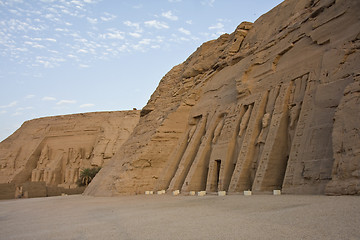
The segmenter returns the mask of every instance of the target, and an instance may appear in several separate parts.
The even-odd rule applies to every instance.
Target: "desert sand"
[[[156,192],[161,190],[186,192],[195,191],[241,193],[245,190],[264,192],[281,189],[284,194],[345,195],[360,195],[360,103],[360,0],[287,0],[253,22],[241,22],[232,34],[223,34],[216,39],[204,43],[182,63],[173,67],[162,79],[146,105],[140,110],[116,112],[89,113],[41,118],[25,122],[16,132],[0,144],[0,199],[11,198],[21,192],[30,197],[38,197],[63,193],[67,189],[76,189],[81,170],[85,168],[102,167],[99,173],[85,190],[84,195],[99,197],[142,194],[149,190]],[[139,64],[139,72],[145,69]]]
[[[114,197],[94,197],[77,195],[59,197],[7,200],[0,201],[0,239],[24,239],[28,240],[33,239],[39,240],[46,239],[147,239],[269,239],[359,239],[360,233],[360,198],[355,196],[328,196],[284,195],[279,196],[267,195],[255,195],[251,196],[235,195],[229,195],[220,197],[215,195],[207,195],[203,197],[195,196],[145,195]]]

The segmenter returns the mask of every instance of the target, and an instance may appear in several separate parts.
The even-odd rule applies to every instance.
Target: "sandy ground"
[[[360,239],[360,197],[350,196],[333,197],[325,196],[305,196],[283,195],[279,196],[263,195],[244,196],[240,195],[231,195],[220,197],[213,195],[208,195],[203,197],[193,196],[147,195],[130,196],[109,198],[90,197],[78,195],[71,196],[14,200],[0,200],[0,240],[34,239],[38,240],[45,239],[119,239],[123,240],[132,239],[288,239]]]

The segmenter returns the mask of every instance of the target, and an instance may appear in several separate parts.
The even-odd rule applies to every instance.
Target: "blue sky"
[[[35,0],[0,0],[0,141],[12,134],[24,121],[41,117],[85,112],[126,110],[134,108],[141,109],[146,103],[162,78],[173,66],[181,63],[204,42],[216,38],[224,33],[231,33],[243,21],[253,21],[283,1],[279,0],[165,0]]]

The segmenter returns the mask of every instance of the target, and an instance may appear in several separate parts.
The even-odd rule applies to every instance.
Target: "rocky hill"
[[[225,191],[234,192],[249,190],[265,192],[280,188],[285,193],[308,194],[360,194],[360,188],[360,129],[359,117],[360,111],[360,23],[359,19],[360,3],[356,0],[286,0],[253,23],[242,22],[232,34],[225,34],[217,39],[203,44],[183,63],[175,67],[163,77],[148,103],[141,112],[141,117],[131,136],[98,175],[86,190],[86,194],[98,196],[110,196],[122,194],[138,194],[148,190],[180,190],[184,192],[205,190],[209,192]]]
[[[21,186],[24,182],[45,182],[47,186],[52,186],[61,187],[67,189],[77,187],[76,182],[78,180],[80,171],[85,168],[100,167],[107,163],[132,132],[140,117],[140,111],[124,111],[120,112],[106,112],[88,113],[41,118],[25,122],[16,132],[0,143],[0,183],[13,183],[17,186]]]
[[[139,112],[98,113],[53,117],[26,122],[16,133],[0,144],[0,182],[20,183],[26,181],[38,181],[70,187],[78,173],[78,169],[85,166],[104,166],[85,191],[85,194],[96,196],[111,196],[127,194],[142,194],[146,191],[168,190],[217,192],[224,191],[235,193],[250,189],[254,192],[265,192],[280,188],[284,193],[303,194],[360,194],[360,3],[356,0],[286,0],[253,23],[242,22],[233,33],[223,35],[215,40],[204,43],[183,63],[175,67],[164,76],[145,107]]]

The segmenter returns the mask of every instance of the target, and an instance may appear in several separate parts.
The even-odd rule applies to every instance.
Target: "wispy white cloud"
[[[117,47],[117,50],[120,52],[129,52],[129,45],[128,44],[124,44],[122,45]]]
[[[20,12],[14,9],[10,9],[9,12],[12,12],[10,13],[20,16],[22,15],[19,13]]]
[[[191,32],[190,31],[185,29],[181,27],[181,28],[178,29],[178,31],[186,35],[191,35]]]
[[[78,59],[78,57],[72,54],[68,54],[67,57],[73,59]]]
[[[135,23],[130,21],[125,21],[123,22],[126,26],[139,28],[140,27],[139,23]]]
[[[110,33],[107,33],[106,35],[108,39],[119,39],[121,40],[125,38],[124,35],[126,33],[119,31],[114,31]]]
[[[42,66],[46,68],[52,68],[59,65],[59,63],[64,62],[65,60],[64,58],[58,57],[39,56],[38,55],[37,57],[36,55],[35,62],[31,65],[35,67],[38,66]]]
[[[152,40],[150,39],[141,39],[143,40],[139,41],[139,44],[147,45],[151,43]]]
[[[80,49],[76,52],[81,53],[87,53],[89,52],[85,49]]]
[[[134,50],[141,51],[145,51],[146,48],[144,47],[150,45],[152,41],[151,39],[144,39],[140,40],[137,44],[133,44],[132,47]]]
[[[105,12],[103,17],[102,15],[100,18],[101,20],[106,22],[114,20],[116,17],[115,15]]]
[[[83,1],[79,0],[71,0],[71,4],[72,2],[73,4],[83,6],[83,4],[84,6]],[[91,3],[94,1],[87,1],[87,3]]]
[[[181,37],[178,39],[181,41],[190,41],[190,39],[189,38]]]
[[[18,111],[14,113],[13,112],[12,116],[18,116],[23,114],[24,113]]]
[[[87,17],[87,21],[92,24],[94,24],[98,23],[98,19],[97,18],[93,18]]]
[[[56,105],[70,104],[74,104],[78,101],[74,100],[61,100],[55,104],[58,104]]]
[[[1,112],[0,110],[0,114],[6,114],[8,112],[6,110],[2,110]]]
[[[141,51],[144,52],[149,49],[157,49],[161,47],[161,43],[163,43],[164,39],[165,38],[161,36],[157,36],[154,38],[146,38],[142,39],[136,44],[130,44],[132,45],[128,46],[137,51]]]
[[[140,38],[142,35],[139,33],[135,32],[133,33],[129,33],[129,35],[136,38]]]
[[[87,43],[88,41],[88,40],[84,38],[78,38],[74,40],[78,42]]]
[[[188,35],[188,37],[180,36],[179,36],[176,34],[172,34],[170,39],[169,40],[169,41],[177,43],[187,42],[191,40],[197,41],[198,40],[197,37],[192,36]]]
[[[144,22],[145,26],[150,27],[152,27],[158,29],[168,29],[169,27],[166,23],[155,20],[152,20]]]
[[[14,49],[20,52],[26,52],[30,50],[27,48],[16,48]]]
[[[206,5],[212,7],[214,7],[215,0],[206,0],[201,2],[202,5]]]
[[[135,32],[140,33],[144,32],[143,31],[141,28],[139,23],[128,21],[124,21],[123,24],[129,27],[135,28]]]
[[[166,18],[173,21],[177,21],[178,19],[178,17],[174,15],[173,15],[172,11],[166,11],[168,12],[163,12],[161,15]]]
[[[48,49],[48,52],[53,53],[57,55],[59,54],[59,51]]]
[[[28,94],[30,95],[25,96],[25,99],[30,99],[35,97],[36,96],[32,94]]]
[[[30,106],[28,107],[20,107],[15,110],[19,112],[21,111],[28,110],[30,110],[34,108]]]
[[[212,25],[209,27],[207,28],[213,32],[210,34],[206,34],[202,33],[203,36],[207,35],[213,38],[216,38],[225,33],[226,33],[224,29],[224,25],[225,24],[221,23],[225,21],[221,19],[218,19],[219,22],[215,23],[217,24]]]
[[[79,64],[79,67],[82,68],[89,68],[91,66],[84,64]]]
[[[12,2],[17,3],[23,3],[23,0],[12,0]],[[11,2],[11,1],[10,0],[10,2]]]
[[[83,104],[78,107],[83,108],[93,107],[96,105],[94,104],[89,103],[87,104]]]
[[[44,40],[52,42],[56,42],[57,40],[53,38],[45,38]]]
[[[9,105],[4,105],[0,106],[0,108],[9,108],[13,107],[17,105],[17,101],[14,101],[8,104]]]
[[[143,7],[143,5],[141,4],[136,4],[138,5],[134,5],[133,8],[135,9],[139,9]]]
[[[171,29],[173,21],[177,21],[181,18],[174,9],[170,10],[166,9],[162,10],[158,16],[144,20],[135,17],[128,20],[119,18],[113,11],[104,12],[100,6],[93,5],[103,0],[44,0],[32,3],[25,1],[21,4],[17,4],[10,7],[7,1],[1,0],[9,8],[1,11],[6,11],[11,18],[0,18],[0,49],[5,50],[0,52],[0,56],[14,62],[21,63],[30,68],[52,68],[60,66],[65,61],[78,69],[93,66],[94,61],[117,58],[125,53],[161,48],[169,48],[171,44],[192,40],[198,35],[202,37],[200,33],[195,34],[194,30],[189,31],[192,20],[187,20],[183,27],[177,26],[172,32],[177,34],[177,40],[164,41],[169,38],[170,31],[166,31],[167,35],[163,32],[162,39],[156,37],[156,30],[162,30]],[[13,9],[24,15],[20,19],[15,12],[10,14],[9,9]],[[181,0],[168,0],[168,2],[174,3],[185,2]],[[128,11],[136,12],[130,4]],[[141,9],[146,4],[134,6]],[[200,0],[212,4],[212,0]],[[222,23],[219,19],[215,22]]]
[[[33,44],[32,47],[35,48],[45,48],[45,46],[40,44]]]
[[[224,25],[221,23],[220,22],[216,23],[216,24],[209,27],[207,28],[210,30],[219,30],[224,28]]]
[[[119,30],[112,28],[111,29],[107,29],[108,31],[107,33],[101,34],[100,35],[101,38],[106,39],[114,39],[123,40],[125,37],[125,32],[123,32]]]
[[[109,12],[95,11],[87,4],[100,2],[100,0],[43,0],[30,5],[25,1],[21,4],[12,5],[4,2],[5,9],[0,10],[6,12],[12,17],[0,19],[0,56],[7,57],[10,61],[21,63],[30,68],[36,67],[51,68],[57,67],[63,62],[68,61],[77,66],[86,58],[86,64],[93,62],[95,60],[103,60],[104,56],[117,57],[121,51],[129,51],[131,43],[135,39],[142,38],[144,34],[140,23],[125,21],[124,24],[132,29],[129,31],[121,30],[118,25],[113,28],[107,26],[115,25],[109,22],[117,18],[115,14]],[[14,12],[24,14],[20,19]],[[164,27],[164,25],[159,24],[155,27]],[[125,40],[120,43],[118,40]],[[15,10],[12,14],[10,10]],[[78,19],[69,18],[71,16]],[[126,43],[126,48],[122,45]],[[125,39],[129,36],[129,40]]]
[[[56,99],[57,98],[46,96],[42,98],[42,101],[56,101]]]
[[[46,44],[50,43],[54,43],[58,41],[54,38],[32,38],[26,35],[22,37],[25,39],[27,39],[27,41],[24,41],[24,44],[29,45],[36,48],[45,48],[45,46],[40,44],[39,42],[42,42]]]
[[[164,42],[164,39],[166,39],[162,36],[158,36],[153,40],[156,42],[160,43]]]
[[[44,17],[48,19],[52,19],[55,18],[55,15],[53,14],[48,13],[50,14],[45,14]]]
[[[66,28],[55,28],[55,31],[62,32],[69,32],[70,30]]]

